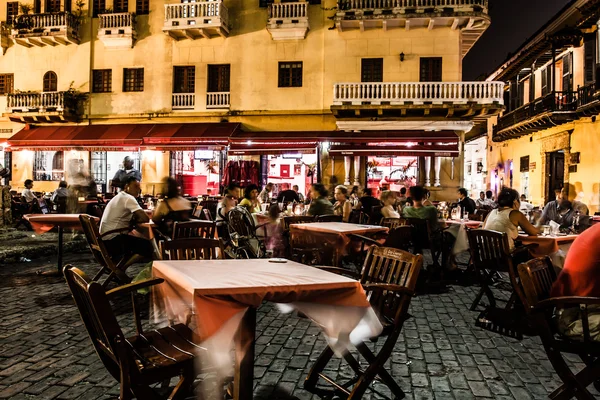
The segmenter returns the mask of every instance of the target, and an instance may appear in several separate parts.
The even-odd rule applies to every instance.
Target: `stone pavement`
[[[544,398],[560,384],[538,340],[528,338],[521,342],[476,328],[473,321],[478,313],[467,311],[477,288],[456,286],[447,294],[421,296],[413,299],[410,313],[415,317],[408,321],[389,363],[389,368],[410,399],[469,399],[482,398],[515,399]],[[37,276],[34,272],[43,265],[54,266],[55,259],[28,263],[0,265],[0,398],[23,399],[116,399],[119,385],[109,376],[93,350],[63,279]],[[255,399],[317,399],[300,388],[308,369],[325,344],[318,328],[305,319],[299,319],[293,314],[283,316],[267,303],[259,310],[255,370]],[[67,255],[66,260],[91,273],[97,269],[88,252]],[[332,376],[347,376],[350,370],[338,361],[328,373]],[[132,322],[123,311],[119,309],[119,320],[132,330]],[[377,394],[369,394],[364,398],[373,399],[383,398]],[[384,394],[386,388],[376,386]]]

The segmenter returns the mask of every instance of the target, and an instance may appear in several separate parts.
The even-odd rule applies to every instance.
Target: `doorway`
[[[546,203],[555,200],[554,189],[564,186],[565,166],[565,157],[564,152],[561,150],[556,152],[546,153],[546,171],[547,177],[546,182],[545,195]]]

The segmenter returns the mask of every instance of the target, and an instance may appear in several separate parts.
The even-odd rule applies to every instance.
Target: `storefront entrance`
[[[416,185],[418,172],[418,161],[417,157],[403,157],[399,156],[391,157],[381,157],[371,156],[367,158],[367,187],[375,189],[374,194],[378,190],[386,190],[399,191],[403,187],[408,187]]]
[[[219,171],[219,151],[209,150],[193,150],[191,151],[172,151],[170,155],[170,176],[176,179],[181,186],[182,194],[191,196],[206,195],[209,188],[213,194],[218,193],[220,176]]]

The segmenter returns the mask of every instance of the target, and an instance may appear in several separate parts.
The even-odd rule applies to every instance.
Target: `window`
[[[595,73],[596,63],[596,55],[597,43],[596,45],[597,37],[595,32],[594,34],[586,35],[585,39],[584,48],[584,84],[587,85],[595,81],[596,79]]]
[[[195,66],[174,66],[174,72],[173,93],[195,93]]]
[[[278,87],[302,87],[302,76],[303,62],[279,62],[279,68]]]
[[[420,58],[420,82],[442,82],[442,57],[432,57],[430,58]]]
[[[43,92],[53,92],[57,91],[57,75],[53,71],[49,71],[44,74],[43,79]]]
[[[34,0],[34,2],[33,13],[37,14],[41,13],[41,0]]]
[[[527,172],[529,171],[529,167],[530,161],[529,163],[530,157],[528,156],[524,156],[520,158],[520,172]]]
[[[97,17],[98,15],[99,14],[103,14],[106,9],[106,0],[93,0],[93,17]]]
[[[124,68],[123,79],[123,92],[142,92],[144,89],[144,68]]]
[[[137,0],[136,3],[136,14],[138,15],[149,14],[149,0]]]
[[[570,52],[562,58],[562,62],[563,68],[562,91],[573,91],[573,72],[572,68],[573,64],[573,54],[574,53]]]
[[[274,0],[259,0],[259,7],[260,7],[264,8],[269,6],[270,4],[274,3]]]
[[[123,13],[128,12],[128,0],[114,0],[113,3],[113,8],[115,13]]]
[[[208,65],[208,85],[207,92],[230,92],[230,64],[224,65]]]
[[[7,16],[6,20],[8,23],[12,23],[15,16],[19,14],[18,6],[19,2],[8,2],[7,5]]]
[[[541,88],[541,92],[542,96],[544,96],[548,94],[552,91],[553,87],[552,82],[552,64],[550,64],[546,68],[542,70],[541,75],[542,79]]]
[[[64,155],[62,151],[36,151],[34,157],[34,174],[33,179],[36,181],[58,181],[64,179]]]
[[[46,0],[45,5],[45,12],[49,13],[50,12],[60,12],[61,10],[61,1],[59,0]]]
[[[93,70],[93,80],[92,89],[94,93],[107,93],[112,91],[112,69],[103,69],[101,70]]]
[[[383,58],[369,58],[367,59],[361,59],[361,82],[383,82]]]
[[[5,95],[13,92],[14,76],[14,74],[0,74],[0,94]]]
[[[64,11],[70,12],[72,11],[71,0],[64,0]]]

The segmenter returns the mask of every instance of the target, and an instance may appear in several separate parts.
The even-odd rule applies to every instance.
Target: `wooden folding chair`
[[[193,220],[195,221],[174,222],[172,238],[173,240],[183,238],[199,237],[202,238],[214,238],[216,231],[216,222],[211,221],[197,220]]]
[[[64,275],[83,322],[98,356],[108,371],[120,384],[120,400],[128,400],[133,398],[142,399],[162,399],[154,390],[151,385],[169,380],[174,377],[179,377],[179,381],[170,394],[169,399],[181,399],[192,393],[192,386],[195,376],[195,364],[198,354],[207,350],[197,345],[201,341],[186,325],[180,324],[155,330],[143,331],[139,313],[140,309],[136,295],[137,290],[161,283],[163,279],[150,279],[122,286],[107,292],[99,283],[91,280],[79,269],[66,265],[64,269]],[[119,296],[131,294],[136,335],[125,337],[109,302]]]
[[[191,238],[182,238],[169,241],[164,241],[160,243],[161,253],[164,260],[201,260],[224,259],[225,254],[222,239],[206,238],[193,237]]]
[[[402,226],[407,224],[407,220],[403,218],[382,218],[379,224],[380,225],[387,228],[392,229]]]
[[[282,235],[283,243],[287,259],[291,257],[290,225],[295,224],[301,224],[317,222],[315,216],[287,216],[282,218]]]
[[[143,257],[139,255],[133,255],[129,257],[124,257],[119,260],[114,260],[108,251],[102,239],[105,235],[117,233],[124,233],[131,230],[126,228],[110,231],[102,235],[99,233],[99,229],[95,219],[88,215],[82,214],[79,219],[91,251],[96,261],[100,264],[101,268],[99,272],[94,276],[93,280],[98,281],[101,276],[106,273],[108,276],[102,284],[104,288],[113,280],[120,284],[126,284],[131,282],[131,279],[125,272],[128,267],[137,262],[143,260]]]
[[[332,214],[328,215],[321,215],[316,217],[316,222],[343,222],[343,216],[341,215],[335,215]]]
[[[518,266],[518,272],[523,290],[519,295],[524,306],[530,322],[540,337],[549,360],[562,381],[563,385],[550,394],[549,398],[555,400],[566,400],[574,397],[580,400],[591,400],[596,398],[586,388],[593,383],[597,390],[600,390],[600,342],[591,339],[588,312],[590,306],[600,306],[600,298],[592,297],[549,297],[552,285],[556,279],[556,274],[553,264],[548,256],[531,260]],[[555,313],[556,309],[563,309],[573,307],[579,310],[582,324],[583,335],[580,340],[569,338],[559,333],[556,326]],[[577,374],[573,372],[565,359],[564,354],[573,354],[579,356],[587,366]]]
[[[289,244],[290,250],[290,259],[306,265],[323,265],[334,266],[335,250],[332,245],[323,240],[323,237],[310,231],[297,230],[294,234],[290,234]]]
[[[409,318],[408,309],[422,264],[422,255],[413,255],[404,251],[385,247],[371,247],[365,260],[360,280],[366,292],[372,306],[383,324],[384,328],[380,336],[373,340],[385,339],[384,344],[376,344],[377,354],[373,353],[364,342],[356,346],[359,353],[369,364],[365,369],[360,365],[358,360],[349,351],[344,355],[344,359],[355,373],[355,377],[346,382],[338,383],[323,373],[334,353],[329,346],[319,356],[304,382],[304,388],[313,393],[320,395],[326,395],[332,392],[316,387],[320,378],[334,386],[334,394],[342,395],[350,400],[360,400],[375,378],[385,384],[397,399],[403,398],[405,394],[384,367],[394,348],[402,329],[404,322]],[[348,273],[347,271],[337,268],[322,268],[334,272]]]

